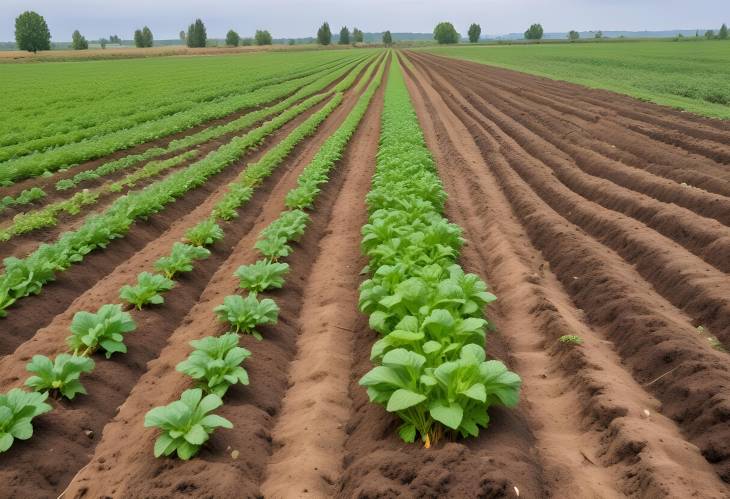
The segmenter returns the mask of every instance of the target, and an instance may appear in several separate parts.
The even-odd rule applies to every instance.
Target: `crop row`
[[[489,324],[484,315],[484,306],[496,299],[477,275],[465,273],[457,262],[463,241],[460,227],[447,221],[442,213],[446,197],[405,85],[400,64],[396,58],[393,63],[385,93],[380,143],[371,191],[367,196],[368,222],[362,229],[362,250],[369,260],[367,270],[371,277],[360,286],[359,309],[368,314],[370,327],[383,336],[372,346],[371,359],[376,366],[359,381],[367,389],[370,400],[383,406],[403,420],[398,433],[405,442],[413,442],[418,434],[427,447],[447,433],[457,433],[464,437],[477,435],[489,422],[487,410],[493,404],[516,405],[522,380],[497,360],[486,360],[485,339]]]
[[[121,197],[102,213],[88,217],[78,230],[65,233],[53,244],[43,244],[26,258],[22,259],[11,257],[4,259],[5,273],[0,276],[0,316],[4,316],[6,309],[18,300],[32,294],[38,294],[44,285],[55,278],[56,273],[67,270],[72,264],[82,261],[85,255],[97,248],[104,248],[111,240],[122,237],[126,234],[136,219],[149,217],[182,196],[188,191],[205,183],[209,178],[235,162],[246,152],[263,141],[265,137],[321,101],[325,96],[316,95],[287,110],[241,137],[237,137],[200,160],[141,190]]]
[[[18,214],[13,219],[13,223],[6,227],[0,229],[0,241],[6,241],[17,235],[27,233],[37,229],[55,226],[58,222],[57,218],[60,213],[78,214],[82,208],[95,204],[102,195],[119,192],[124,188],[133,186],[141,180],[150,178],[193,158],[198,152],[194,150],[186,152],[165,160],[148,163],[145,167],[130,174],[117,182],[111,183],[93,191],[83,191],[66,200],[54,203],[32,212]],[[322,97],[350,87],[365,65],[370,62],[372,58],[367,58],[358,64],[352,63],[320,78],[300,89],[288,98],[272,106],[252,112],[228,124],[210,128],[185,138],[174,141],[166,148],[154,148],[138,156],[152,157],[174,152],[249,126],[254,123],[291,107],[294,103],[323,89],[349,72],[336,86]],[[99,177],[101,173],[109,174],[109,169],[129,165],[128,157],[103,165],[91,172],[82,172],[73,178],[59,181],[64,186],[83,180]]]
[[[78,67],[90,74],[83,88],[68,88],[64,93],[62,85],[69,80],[61,76],[53,81],[55,93],[36,96],[23,107],[23,103],[14,101],[6,109],[7,119],[14,118],[28,124],[22,128],[13,127],[9,122],[6,126],[17,131],[0,134],[0,152],[3,160],[24,154],[23,149],[39,150],[52,145],[61,145],[65,142],[45,143],[46,140],[72,142],[85,137],[76,134],[86,134],[90,137],[134,126],[139,123],[183,111],[197,105],[217,100],[246,91],[321,72],[340,64],[347,57],[303,57],[296,60],[288,59],[285,64],[265,58],[246,58],[244,63],[251,65],[247,68],[232,66],[214,73],[217,77],[212,79],[200,74],[200,68],[182,61],[165,63],[153,61],[143,64],[121,63],[140,67],[137,71],[147,71],[157,66],[173,66],[175,79],[166,78],[165,72],[144,81],[144,93],[139,92],[140,77],[146,74],[131,75],[124,72],[114,83],[112,91],[102,95],[89,93],[89,86],[97,82],[92,79],[102,77],[102,87],[108,85],[109,70],[102,76],[96,68]],[[5,148],[21,147],[16,153],[7,155]],[[32,94],[35,89],[27,89],[22,95]],[[62,97],[50,102],[55,94]]]
[[[95,158],[180,131],[210,120],[226,116],[239,110],[256,106],[286,96],[296,89],[309,83],[320,75],[309,76],[292,79],[279,84],[263,87],[254,91],[230,97],[156,120],[146,122],[130,129],[122,130],[81,142],[60,146],[42,153],[32,154],[8,161],[0,164],[0,182],[12,181],[53,171]]]
[[[248,384],[248,376],[241,364],[251,353],[238,345],[240,333],[250,333],[260,337],[255,329],[259,325],[276,323],[279,309],[272,299],[257,300],[257,292],[282,287],[288,265],[266,258],[250,266],[242,266],[235,274],[242,288],[250,291],[247,299],[237,295],[228,296],[214,312],[234,330],[219,337],[210,336],[190,343],[194,349],[186,360],[178,364],[177,370],[194,379],[199,387],[185,391],[179,400],[166,406],[152,409],[145,417],[145,426],[159,427],[163,432],[157,439],[154,450],[155,456],[176,454],[182,459],[190,459],[217,427],[233,427],[229,421],[210,413],[222,404],[222,398],[230,386],[237,383]],[[82,374],[91,372],[96,367],[90,356],[99,349],[105,351],[107,359],[115,353],[125,353],[124,335],[133,331],[137,327],[131,316],[118,305],[101,306],[97,313],[80,312],[75,315],[71,325],[72,334],[68,339],[69,353],[60,354],[53,360],[41,355],[35,355],[26,368],[34,374],[25,384],[36,391],[29,393],[17,388],[0,397],[0,432],[0,452],[7,450],[15,439],[26,439],[32,436],[32,419],[52,409],[45,401],[49,394],[70,399],[86,392],[80,380]],[[194,260],[207,257],[209,251],[204,248],[223,238],[222,229],[210,217],[186,232],[187,244],[176,243],[170,256],[161,258],[154,266],[165,275],[142,272],[135,286],[124,286],[120,291],[120,298],[139,309],[146,305],[164,303],[163,294],[174,286],[172,279],[177,273],[190,271]],[[329,138],[300,176],[300,186],[316,178],[323,182],[357,127],[381,81],[383,70],[382,65],[377,75],[338,130]],[[308,215],[300,209],[286,211],[263,231],[259,240],[284,238],[287,242],[298,238],[305,231]],[[339,100],[335,99],[298,128],[311,132],[340,103],[341,96]],[[254,179],[255,171],[263,177],[271,171],[256,167],[247,178],[251,189],[259,184],[264,177]],[[281,154],[273,154],[271,158],[282,158]],[[365,77],[373,71],[370,67]]]
[[[167,154],[198,145],[225,135],[243,130],[262,120],[287,109],[302,99],[310,96],[324,89],[351,69],[354,62],[328,72],[314,81],[302,87],[289,97],[278,103],[265,108],[253,111],[226,124],[212,127],[179,139],[173,140],[165,148],[152,148],[142,153],[127,156],[120,159],[105,163],[93,170],[80,172],[73,177],[59,181],[56,185],[56,190],[64,190],[72,188],[85,181],[97,179],[140,163]],[[348,78],[357,76],[351,72]],[[367,59],[359,64],[363,65],[369,60]]]

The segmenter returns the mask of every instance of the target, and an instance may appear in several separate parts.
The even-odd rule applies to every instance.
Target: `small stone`
[[[647,418],[649,418],[651,415],[650,411],[648,409],[644,409],[643,412],[642,417]]]
[[[233,450],[231,453],[231,455],[232,459],[236,459],[238,458],[240,454],[238,450]]]
[[[517,486],[514,486],[514,490],[517,497],[521,496],[520,495],[520,494],[519,490]]]
[[[91,430],[85,430],[84,433],[89,439],[93,439],[94,437],[94,432]]]

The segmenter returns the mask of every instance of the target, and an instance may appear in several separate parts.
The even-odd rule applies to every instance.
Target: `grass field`
[[[690,42],[653,41],[649,42],[563,44],[541,44],[498,46],[477,46],[435,47],[426,50],[435,54],[459,58],[502,67],[618,92],[649,101],[717,118],[730,118],[730,43],[718,42]]]

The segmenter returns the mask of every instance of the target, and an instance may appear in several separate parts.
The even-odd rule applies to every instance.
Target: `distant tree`
[[[18,16],[15,21],[15,38],[18,49],[36,53],[38,50],[50,50],[50,33],[46,22],[44,18],[35,12],[31,11],[26,11]]]
[[[696,30],[695,38],[699,38],[700,34],[699,36],[699,30]]]
[[[707,30],[704,35],[706,39],[710,40],[715,38],[714,30]]]
[[[122,42],[118,35],[111,35],[109,38],[109,43],[116,44],[121,44]]]
[[[293,46],[296,44],[296,40],[294,39],[289,39],[288,41],[288,45]]]
[[[528,40],[538,40],[542,39],[543,35],[543,27],[538,23],[532,24],[524,34],[524,38]]]
[[[102,49],[106,49],[106,46],[108,42],[108,40],[104,38],[101,38],[99,41],[99,43]]]
[[[150,29],[146,26],[144,26],[142,30],[142,40],[144,45],[142,46],[147,47],[152,47],[154,42],[154,38],[152,33]]]
[[[142,35],[142,30],[138,29],[134,31],[134,37],[133,35],[135,45],[137,48],[141,48],[145,47],[144,42],[143,33]]]
[[[256,44],[261,46],[266,45],[272,45],[272,35],[268,31],[264,30],[256,30],[255,36]]]
[[[233,30],[229,30],[226,36],[226,45],[229,46],[234,46],[232,47],[238,46],[240,42],[240,38],[239,34],[235,31]]]
[[[187,36],[185,31],[183,30],[182,29],[179,33],[179,38],[182,42],[186,42],[186,40]]]
[[[727,24],[723,23],[720,29],[718,34],[718,38],[722,40],[727,40],[728,38],[728,31]]]
[[[350,42],[350,33],[347,27],[348,26],[343,26],[340,31],[339,41],[338,43],[342,45],[348,45]]]
[[[186,42],[188,47],[205,47],[207,43],[207,34],[205,26],[201,19],[197,19],[194,23],[189,26],[187,36]]]
[[[241,44],[243,46],[252,46],[253,44],[253,39],[249,37],[242,39]]]
[[[472,43],[476,43],[479,41],[481,33],[481,28],[479,24],[473,23],[469,28],[468,33],[469,41]]]
[[[580,33],[574,30],[571,30],[568,34],[568,39],[572,41],[575,41],[579,39],[580,37]]]
[[[75,50],[84,50],[88,49],[88,41],[82,36],[78,30],[75,30],[72,35],[72,48]]]
[[[600,30],[596,32],[594,37],[596,38],[594,39],[601,39],[603,38],[603,34],[601,30]]]
[[[441,22],[435,27],[433,32],[434,38],[439,44],[451,44],[458,43],[460,36],[454,27],[452,23],[448,22]]]
[[[317,40],[320,45],[329,45],[331,42],[331,31],[328,23],[324,22],[319,29],[317,33]]]
[[[352,36],[353,40],[352,39],[353,43],[363,43],[364,39],[364,35],[362,31],[361,30],[357,28],[353,28]]]
[[[387,46],[391,46],[393,43],[391,32],[389,30],[384,32],[382,36],[382,40],[383,44]]]

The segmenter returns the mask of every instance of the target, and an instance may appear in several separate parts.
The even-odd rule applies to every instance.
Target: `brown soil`
[[[505,362],[523,377],[522,401],[515,410],[490,409],[491,425],[474,440],[438,443],[430,449],[399,441],[396,419],[369,401],[357,381],[370,369],[369,350],[377,337],[357,309],[357,288],[361,279],[360,228],[367,218],[364,201],[374,167],[382,102],[382,87],[311,213],[313,221],[288,261],[292,267],[285,288],[269,294],[281,308],[278,325],[261,329],[265,340],[241,339],[253,355],[246,363],[252,385],[231,388],[219,413],[232,421],[235,429],[217,431],[194,460],[154,459],[151,450],[158,431],[142,428],[146,410],[177,398],[191,383],[173,368],[189,353],[188,341],[226,330],[210,311],[238,287],[232,271],[258,257],[252,248],[259,231],[282,212],[285,194],[328,135],[338,127],[355,101],[354,92],[262,186],[237,219],[226,225],[226,239],[168,295],[166,305],[133,313],[140,327],[128,337],[129,354],[98,362],[94,374],[83,379],[90,393],[70,403],[54,402],[56,410],[35,420],[36,436],[0,456],[1,497],[131,498],[172,497],[385,497],[730,498],[730,357],[696,329],[700,325],[730,347],[730,126],[606,92],[467,62],[408,51],[406,82],[449,198],[445,214],[465,231],[462,266],[484,278],[500,299],[487,313],[497,329],[487,339],[488,354]],[[23,383],[25,362],[35,353],[60,353],[73,313],[117,300],[117,290],[154,261],[217,201],[227,181],[245,166],[242,161],[117,241],[12,310],[0,340],[0,392]],[[580,347],[563,344],[557,339],[568,334],[583,338]]]

